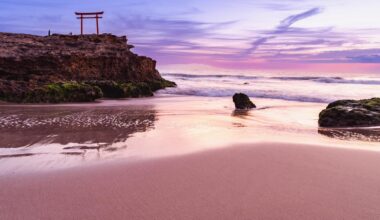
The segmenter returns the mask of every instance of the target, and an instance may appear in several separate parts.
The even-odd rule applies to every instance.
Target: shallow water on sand
[[[262,99],[253,100],[260,108],[250,111],[235,111],[232,101],[228,98],[190,97],[162,95],[154,98],[131,100],[104,100],[97,103],[85,104],[43,105],[0,105],[0,174],[36,171],[43,171],[116,160],[136,161],[137,160],[193,153],[206,150],[235,144],[261,142],[282,142],[316,144],[338,147],[358,148],[374,150],[380,150],[380,129],[342,129],[338,130],[318,129],[317,122],[319,112],[324,108],[325,104]]]

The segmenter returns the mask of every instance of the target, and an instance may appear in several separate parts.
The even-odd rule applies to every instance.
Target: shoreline
[[[37,174],[2,176],[0,180],[0,187],[7,190],[0,191],[0,218],[5,219],[39,219],[43,218],[66,219],[74,218],[83,219],[227,219],[238,218],[283,219],[373,219],[380,215],[377,205],[380,199],[380,181],[377,169],[380,165],[380,153],[360,150],[339,149],[308,145],[262,143],[258,144],[239,145],[182,156],[177,156],[130,163],[121,161],[112,163]]]
[[[247,112],[235,112],[231,98],[182,97],[162,96],[152,98],[125,100],[105,100],[99,103],[91,104],[73,104],[33,106],[8,106],[0,105],[2,112],[0,116],[0,164],[1,168],[0,175],[4,175],[22,172],[56,170],[117,160],[129,160],[152,159],[163,157],[184,155],[214,149],[237,144],[269,142],[303,144],[314,143],[320,145],[345,148],[357,148],[378,151],[377,142],[368,142],[357,140],[350,140],[351,136],[346,137],[346,132],[352,132],[352,138],[358,138],[358,135],[366,135],[352,131],[343,131],[332,133],[327,130],[319,131],[317,127],[317,114],[324,105],[312,103],[304,103],[263,99],[253,100],[260,108]]]

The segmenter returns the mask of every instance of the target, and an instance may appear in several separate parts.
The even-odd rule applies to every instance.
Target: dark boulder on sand
[[[255,104],[251,101],[247,95],[242,93],[238,93],[233,96],[233,101],[235,104],[236,109],[249,109],[256,108]]]
[[[319,126],[324,127],[357,127],[376,126],[380,126],[380,98],[371,98],[373,99],[355,100],[340,100],[332,103],[328,105],[326,109],[321,112],[319,116]]]

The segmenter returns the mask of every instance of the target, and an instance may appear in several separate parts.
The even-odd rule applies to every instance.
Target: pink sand
[[[166,219],[324,219],[380,219],[380,153],[366,151],[337,149],[322,147],[285,144],[257,144],[246,146],[235,146],[223,149],[185,156],[134,163],[119,162],[106,165],[35,174],[0,177],[0,219]]]

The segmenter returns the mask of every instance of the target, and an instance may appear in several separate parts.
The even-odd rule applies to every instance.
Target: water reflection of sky
[[[35,165],[35,161],[40,160],[39,166],[49,166],[49,164],[56,164],[70,165],[74,161],[91,161],[111,157],[121,151],[125,151],[128,146],[126,142],[128,138],[139,132],[143,132],[154,129],[154,124],[157,119],[155,110],[153,106],[147,106],[136,108],[130,106],[129,108],[116,106],[110,107],[93,107],[64,106],[48,107],[44,106],[38,107],[6,107],[2,106],[0,112],[0,160],[9,162],[22,159],[24,165],[30,162],[32,166]]]
[[[253,101],[260,107],[252,111],[234,111],[233,104],[229,98],[179,97],[164,96],[150,99],[136,100],[104,101],[96,104],[45,106],[0,106],[0,165],[2,169],[0,173],[36,170],[48,170],[52,168],[65,168],[93,162],[116,160],[132,161],[136,160],[185,154],[242,143],[273,142],[284,142],[328,145],[345,147],[377,149],[380,135],[380,129],[338,130],[318,130],[317,121],[319,111],[324,108],[324,104],[312,103],[302,103],[257,99]]]
[[[11,148],[28,147],[41,144],[52,144],[69,145],[73,143],[79,144],[82,148],[91,148],[87,144],[101,148],[106,148],[113,143],[125,141],[131,134],[138,132],[143,132],[149,129],[152,129],[156,120],[156,113],[152,106],[148,106],[143,109],[139,109],[119,107],[105,107],[83,108],[77,107],[31,108],[10,108],[1,110],[0,125],[1,148]],[[81,147],[72,147],[66,149],[78,149]]]

